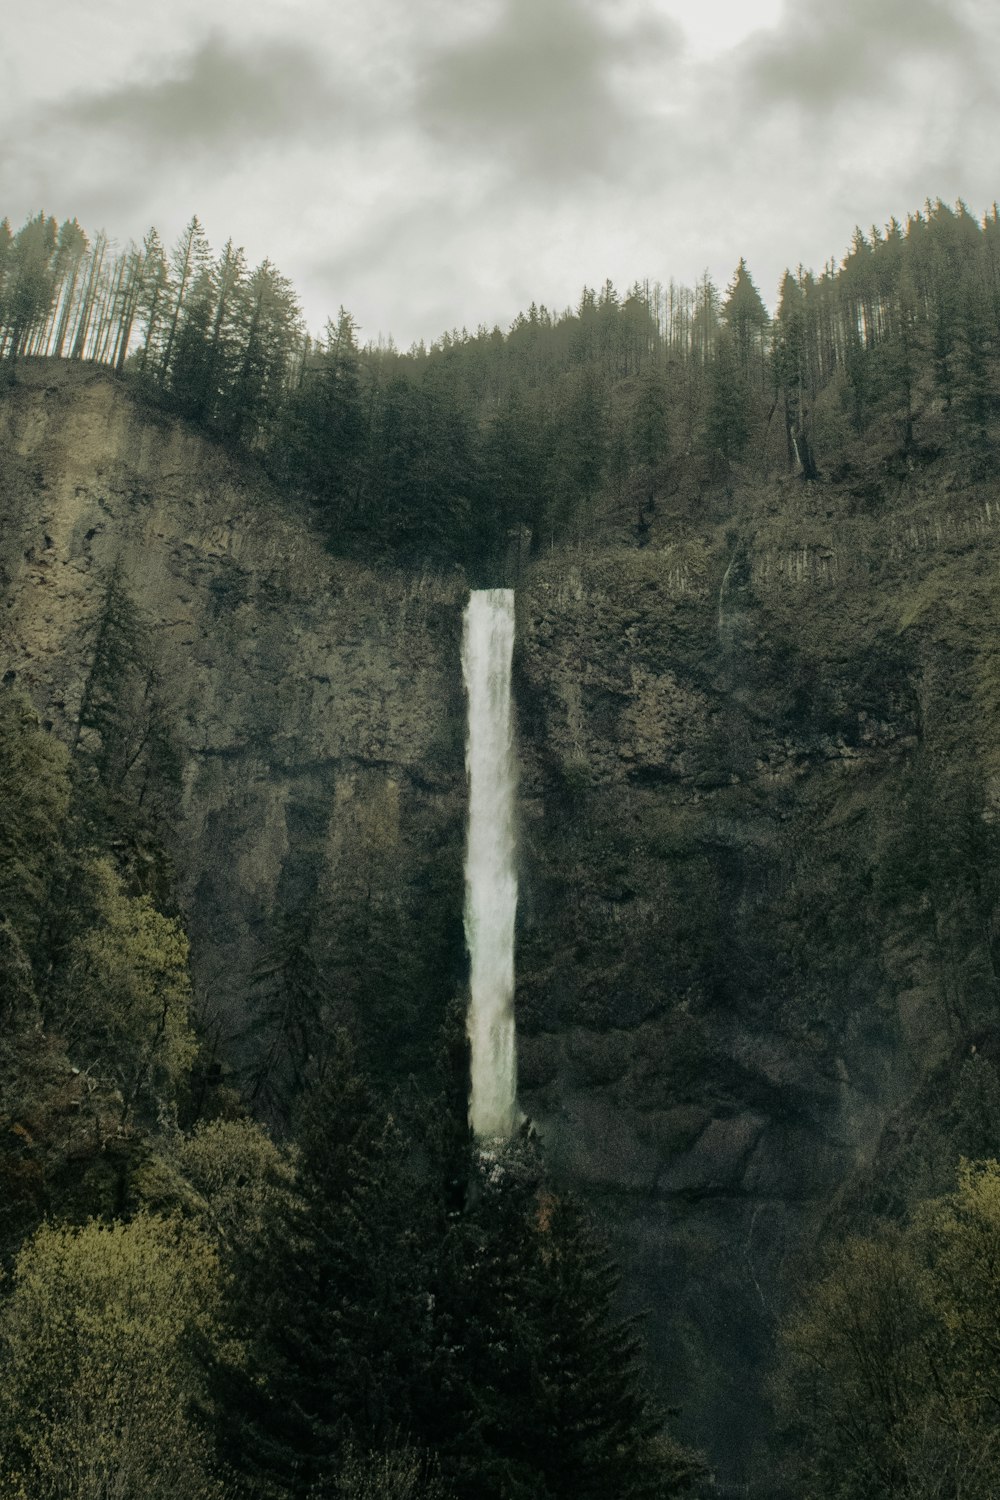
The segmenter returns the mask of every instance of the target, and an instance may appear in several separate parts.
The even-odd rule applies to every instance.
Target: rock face
[[[1000,1148],[976,1100],[1000,1053],[995,941],[1000,845],[995,830],[1000,674],[995,497],[939,472],[874,505],[843,486],[755,487],[697,518],[660,515],[642,551],[595,542],[588,552],[546,554],[519,580],[515,668],[522,770],[517,1002],[522,1103],[541,1128],[553,1166],[597,1208],[625,1261],[629,1301],[651,1309],[651,1346],[687,1438],[706,1444],[726,1478],[752,1479],[769,1420],[764,1381],[775,1327],[800,1257],[822,1234],[946,1185],[956,1155]],[[47,364],[30,367],[0,404],[0,671],[27,688],[59,734],[73,737],[106,583],[116,564],[150,620],[184,775],[174,846],[202,1000],[227,1033],[237,1030],[276,923],[319,892],[334,927],[352,932],[373,1007],[401,1048],[462,986],[463,720],[459,646],[464,580],[369,570],[328,557],[310,523],[217,449],[178,424],[142,413],[107,375]],[[393,972],[408,963],[405,988],[421,1015],[392,998]]]
[[[460,892],[464,803],[463,702],[457,671],[463,580],[369,571],[328,557],[315,530],[249,471],[181,424],[144,413],[102,372],[38,361],[0,403],[3,470],[0,524],[3,673],[30,692],[58,733],[73,736],[108,580],[116,565],[152,628],[162,686],[182,766],[183,787],[174,845],[202,1002],[227,1035],[236,1031],[280,914],[293,913],[320,891],[326,906],[349,907],[355,926],[371,905],[422,945],[439,1006],[461,977],[461,911],[443,932],[419,910],[427,887],[437,882]],[[372,885],[385,870],[394,871],[391,914]]]
[[[945,496],[931,488],[906,495],[910,526],[890,507],[861,516],[850,493],[775,489],[736,500],[725,522],[640,551],[607,549],[538,566],[519,595],[524,762],[524,901],[518,965],[522,1095],[558,1168],[598,1203],[630,1274],[633,1299],[651,1309],[651,1342],[693,1438],[705,1443],[733,1482],[768,1473],[755,1454],[769,1425],[765,1378],[775,1327],[803,1252],[822,1236],[921,1193],[947,1190],[957,1153],[994,1154],[1000,1122],[961,1103],[978,1089],[968,1063],[991,1070],[997,1054],[995,696],[995,501],[969,491]]]

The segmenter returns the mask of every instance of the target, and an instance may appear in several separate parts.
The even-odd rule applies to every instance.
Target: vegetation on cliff
[[[944,1495],[986,1500],[995,1495],[1000,1426],[997,1397],[1000,1351],[997,1305],[998,1248],[1000,1244],[1000,1165],[995,1161],[961,1165],[955,1190],[943,1197],[918,1203],[905,1226],[884,1225],[875,1236],[850,1238],[827,1253],[821,1276],[807,1287],[783,1331],[782,1401],[787,1425],[785,1438],[800,1480],[815,1492],[859,1500],[874,1496],[907,1496],[917,1500]]]
[[[268,264],[251,273],[233,246],[213,258],[196,221],[169,257],[154,237],[123,255],[43,217],[0,239],[1,376],[24,392],[26,359],[96,360],[165,428],[192,423],[280,481],[260,493],[306,500],[331,551],[368,562],[462,567],[476,580],[518,579],[522,629],[517,668],[528,822],[518,1001],[524,1095],[551,1123],[549,1158],[610,1199],[605,1222],[625,1221],[627,1192],[664,1217],[651,1261],[662,1303],[701,1291],[678,1312],[662,1362],[685,1405],[714,1409],[722,1453],[778,1343],[785,1435],[755,1472],[802,1460],[791,1494],[988,1496],[995,1431],[988,1308],[996,1168],[980,1164],[1000,1148],[1000,918],[994,529],[1000,321],[999,220],[937,205],[855,241],[841,265],[785,277],[772,319],[742,261],[728,290],[606,286],[563,315],[533,307],[509,329],[449,334],[429,349],[360,348],[346,312],[315,346],[304,338],[292,290]],[[465,1136],[464,1051],[447,973],[433,998],[412,932],[437,940],[459,910],[454,875],[430,859],[419,886],[406,882],[374,796],[360,860],[323,887],[321,838],[298,850],[243,1009],[253,1028],[240,1076],[228,1072],[191,979],[169,828],[180,810],[182,758],[151,627],[118,566],[107,575],[75,721],[63,747],[13,692],[0,699],[0,1233],[8,1276],[0,1337],[21,1391],[1,1434],[11,1496],[59,1494],[59,1465],[112,1463],[147,1493],[168,1493],[531,1496],[677,1493],[697,1475],[648,1396],[611,1268],[575,1208],[547,1185],[530,1141],[493,1163],[474,1159]],[[824,1251],[788,1317],[781,1278],[807,1230]],[[129,1326],[108,1291],[113,1265],[139,1285]],[[234,568],[211,581],[221,618],[247,582]]]
[[[113,579],[76,749],[72,757],[40,728],[25,698],[0,691],[0,763],[5,816],[0,831],[4,958],[0,1179],[6,1294],[0,1306],[0,1355],[9,1389],[0,1420],[0,1494],[11,1500],[140,1493],[146,1496],[467,1496],[669,1496],[690,1488],[701,1468],[668,1434],[647,1392],[638,1338],[617,1309],[617,1274],[576,1207],[547,1189],[536,1146],[529,1139],[485,1157],[473,1150],[465,1120],[465,1049],[452,1047],[440,1094],[377,1091],[345,1032],[336,1031],[299,1080],[296,1139],[278,1148],[219,1079],[199,1078],[197,1029],[180,921],[156,908],[149,886],[164,887],[149,780],[124,776],[110,694],[99,716],[98,674],[113,657],[111,631],[141,619],[118,578]]]
[[[742,259],[724,293],[706,278],[695,288],[638,282],[623,296],[609,282],[560,314],[534,305],[507,330],[453,331],[428,348],[358,347],[353,319],[343,308],[318,342],[306,336],[293,288],[267,260],[253,270],[230,240],[216,257],[196,217],[168,254],[154,228],[141,245],[116,252],[102,232],[91,242],[77,223],[37,215],[16,231],[0,225],[0,349],[10,374],[19,358],[43,355],[92,360],[128,375],[148,398],[261,457],[281,483],[307,494],[319,509],[332,548],[352,555],[461,563],[486,576],[505,570],[511,538],[522,528],[535,549],[551,539],[606,537],[609,510],[633,542],[642,543],[664,490],[702,489],[744,465],[754,474],[849,477],[861,496],[878,482],[873,459],[903,475],[948,447],[974,469],[989,465],[1000,385],[996,354],[1000,311],[1000,219],[995,208],[982,219],[938,201],[882,229],[858,230],[842,263],[784,275],[772,319]]]

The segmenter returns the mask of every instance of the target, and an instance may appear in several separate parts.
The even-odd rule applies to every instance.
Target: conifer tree
[[[748,270],[745,259],[741,258],[721,307],[721,318],[732,334],[737,358],[744,381],[763,387],[765,379],[765,355],[770,319],[764,304]]]
[[[171,252],[169,262],[169,311],[166,315],[164,338],[158,373],[160,385],[165,384],[170,377],[178,330],[189,291],[207,271],[211,259],[208,242],[198,217],[194,215]]]
[[[70,354],[71,359],[80,360],[88,356],[92,347],[92,339],[95,314],[99,306],[105,271],[105,262],[108,250],[108,237],[102,230],[97,234],[89,253],[86,278],[76,308]]]
[[[308,357],[298,387],[290,395],[275,442],[280,468],[319,504],[334,538],[341,525],[353,522],[359,508],[367,433],[367,425],[354,320],[342,306],[336,324],[327,323],[325,342]]]
[[[708,395],[706,415],[705,442],[710,455],[718,455],[725,461],[742,459],[746,451],[751,429],[750,393],[734,336],[726,328],[717,339],[714,359],[709,371]]]
[[[394,1446],[397,1432],[410,1426],[412,1396],[426,1370],[433,1309],[425,1267],[427,1236],[421,1232],[422,1201],[407,1172],[407,1151],[393,1119],[381,1108],[361,1075],[347,1034],[343,1032],[307,1102],[300,1137],[299,1203],[273,1225],[242,1316],[251,1348],[250,1369],[220,1372],[234,1426],[226,1438],[232,1460],[252,1481],[276,1483],[290,1497],[311,1495],[318,1483],[332,1483],[348,1443],[367,1449]]]
[[[624,1500],[663,1500],[684,1492],[700,1474],[698,1462],[665,1435],[662,1417],[644,1391],[641,1349],[636,1324],[617,1312],[619,1275],[576,1205],[546,1190],[537,1143],[529,1134],[486,1148],[474,1160],[470,1208],[463,1225],[464,1274],[453,1290],[463,1353],[452,1395],[459,1408],[442,1456],[443,1472],[463,1500],[479,1496],[500,1500],[544,1496],[548,1500],[603,1500],[611,1494]]]
[[[167,262],[162,243],[155,227],[151,227],[144,238],[141,279],[137,309],[137,315],[143,328],[142,345],[138,355],[139,369],[144,372],[153,368],[159,357],[159,341],[165,318],[169,281]]]
[[[212,338],[213,309],[216,299],[216,289],[211,266],[205,263],[189,285],[173,342],[168,382],[172,402],[183,415],[200,424],[208,425],[215,411],[218,393],[216,362],[217,351]]]
[[[789,466],[797,471],[806,479],[815,479],[816,471],[808,429],[809,425],[806,396],[808,349],[808,330],[805,288],[788,270],[782,281],[779,305],[774,330],[773,364],[776,387],[783,406]]]
[[[56,359],[62,356],[69,331],[79,276],[85,264],[88,247],[87,237],[75,219],[63,224],[60,229],[57,257],[60,280],[58,314],[53,336],[51,352]]]
[[[221,424],[226,437],[253,445],[263,441],[277,415],[285,393],[289,370],[301,337],[301,313],[292,285],[268,259],[264,261],[236,285],[234,302],[232,376],[228,383]]]
[[[7,256],[8,265],[4,282],[4,315],[7,332],[0,351],[13,361],[24,352],[31,333],[47,318],[54,292],[53,263],[57,240],[57,221],[40,213],[25,224],[14,237]]]

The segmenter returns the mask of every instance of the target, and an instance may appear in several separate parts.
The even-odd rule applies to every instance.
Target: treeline
[[[168,254],[154,229],[141,244],[115,253],[102,233],[91,244],[77,223],[36,216],[17,231],[0,226],[0,348],[10,369],[22,355],[92,359],[132,378],[147,397],[258,455],[281,484],[314,502],[336,551],[460,564],[486,577],[510,571],[511,554],[561,537],[584,542],[597,526],[614,525],[642,545],[664,500],[690,505],[709,487],[750,466],[756,478],[789,473],[845,479],[867,493],[873,467],[897,475],[948,447],[977,468],[990,465],[1000,391],[1000,221],[995,207],[983,220],[938,201],[900,223],[857,234],[843,262],[784,275],[772,319],[743,260],[723,293],[706,276],[695,288],[644,282],[621,296],[609,282],[560,314],[534,305],[509,327],[448,333],[428,348],[358,347],[354,322],[343,308],[318,341],[308,339],[292,287],[267,260],[252,271],[231,241],[214,257],[196,218]]]
[[[149,624],[115,573],[90,634],[85,689],[68,747],[44,729],[22,694],[0,689],[0,1231],[0,1498],[9,1500],[104,1500],[112,1494],[186,1500],[461,1500],[617,1496],[659,1500],[691,1490],[702,1468],[671,1437],[646,1381],[637,1329],[618,1312],[618,1274],[576,1206],[549,1188],[535,1141],[527,1137],[485,1154],[474,1148],[466,1120],[468,1067],[461,1014],[444,1020],[419,1083],[371,1064],[365,1042],[336,1025],[340,975],[311,974],[309,1058],[294,1075],[290,1128],[276,1141],[249,1110],[260,1078],[224,1074],[215,1057],[215,1033],[193,987],[165,839],[180,787]],[[296,976],[270,975],[273,1004],[296,988]],[[366,1006],[378,1016],[382,994],[369,994]]]
[[[39,213],[13,235],[6,220],[0,227],[0,352],[11,363],[24,356],[48,356],[94,361],[120,373],[127,367],[169,407],[235,441],[251,445],[276,415],[305,342],[298,302],[289,283],[267,259],[253,270],[230,240],[216,259],[196,216],[168,255],[154,227],[141,244],[116,252],[103,232],[91,243],[75,219],[61,224]]]

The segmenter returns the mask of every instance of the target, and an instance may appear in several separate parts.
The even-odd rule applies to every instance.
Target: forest
[[[641,546],[657,496],[685,486],[703,492],[739,466],[756,477],[782,472],[852,479],[860,494],[877,480],[873,458],[901,477],[947,448],[976,468],[989,465],[998,384],[996,340],[1000,310],[1000,218],[996,207],[980,221],[965,207],[936,201],[906,220],[856,232],[848,253],[818,274],[800,268],[784,274],[772,320],[744,259],[723,292],[706,275],[695,288],[659,283],[583,290],[576,308],[556,313],[534,304],[507,329],[452,330],[427,348],[358,347],[355,323],[343,307],[318,340],[308,337],[293,287],[268,260],[252,270],[230,240],[216,257],[196,217],[168,254],[154,228],[140,245],[116,252],[102,233],[91,242],[78,224],[38,214],[15,232],[0,224],[0,357],[9,379],[22,357],[95,361],[131,380],[144,400],[185,417],[225,443],[253,454],[288,492],[302,493],[319,510],[331,549],[345,555],[460,565],[486,582],[511,568],[511,538],[523,536],[535,550],[564,536],[584,543],[609,507],[628,516],[634,541]]]
[[[468,1061],[458,990],[435,997],[440,1026],[396,1049],[381,1028],[344,1026],[346,978],[318,962],[308,909],[274,927],[270,961],[247,998],[250,1066],[226,1068],[195,991],[170,836],[182,779],[178,748],[159,693],[158,660],[143,606],[116,572],[106,588],[73,737],[60,742],[15,683],[0,689],[0,1160],[0,1497],[4,1500],[210,1500],[558,1500],[725,1494],[698,1453],[681,1444],[645,1361],[641,1322],[622,1313],[619,1270],[584,1207],[552,1178],[533,1130],[485,1151],[470,1138],[466,1116]],[[147,412],[192,424],[313,517],[331,554],[385,566],[460,570],[473,585],[513,584],[545,550],[570,543],[582,557],[603,538],[642,551],[657,514],[723,510],[751,484],[839,485],[860,513],[891,497],[903,514],[920,474],[944,456],[985,485],[995,481],[1000,390],[1000,217],[940,203],[856,236],[842,260],[784,275],[773,318],[742,259],[727,288],[649,284],[584,291],[573,311],[532,306],[507,329],[452,330],[429,347],[362,346],[345,308],[312,340],[290,283],[267,261],[252,269],[231,241],[216,255],[196,217],[169,252],[155,230],[127,249],[42,214],[0,232],[0,402],[30,361],[72,361],[105,368]],[[801,1273],[799,1295],[782,1320],[772,1382],[781,1427],[764,1496],[991,1500],[999,1453],[1000,1100],[995,1070],[969,1055],[953,1103],[963,1158],[947,1192],[922,1197],[831,1243]],[[993,953],[997,830],[919,784],[919,763],[906,796],[926,803],[913,848],[898,848],[884,867],[943,943],[968,930]],[[921,904],[921,872],[933,862],[950,877],[951,905],[940,921]]]

